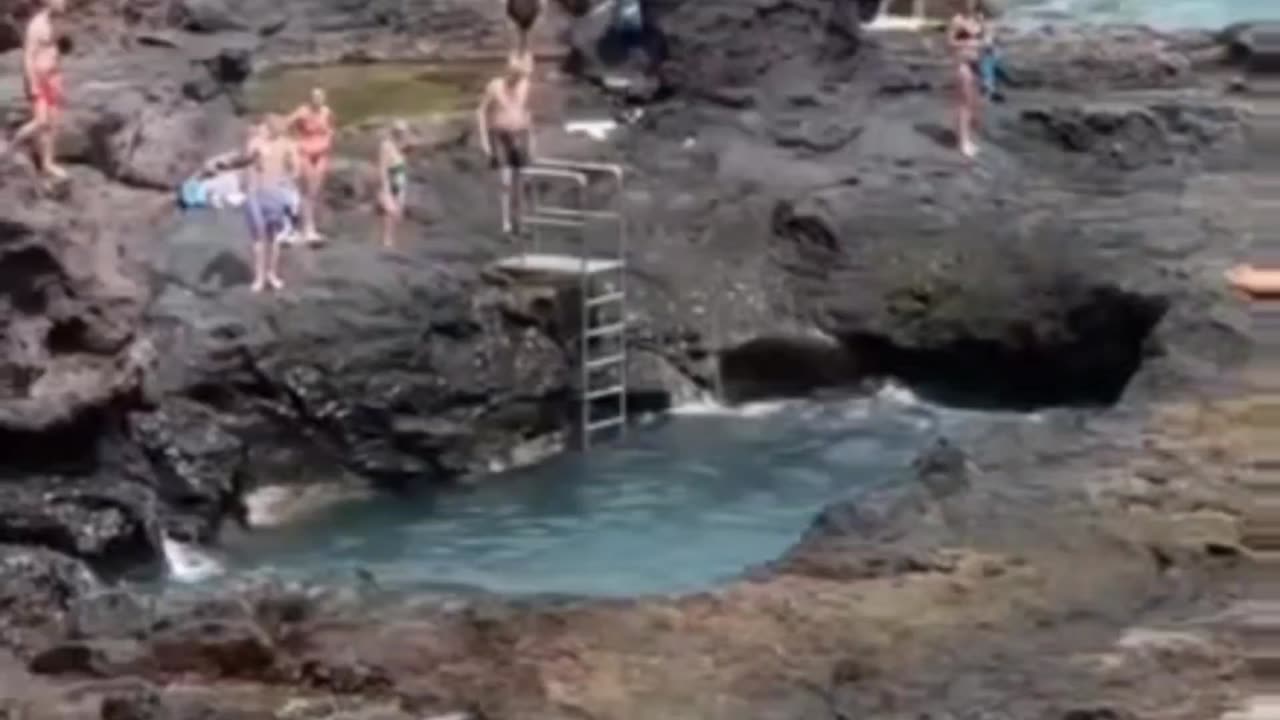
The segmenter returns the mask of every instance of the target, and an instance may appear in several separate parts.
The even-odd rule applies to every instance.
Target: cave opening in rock
[[[958,407],[1027,411],[1054,406],[1108,406],[1117,402],[1151,350],[1150,335],[1168,310],[1168,300],[1104,287],[1083,294],[1053,318],[1029,318],[1024,322],[1011,322],[983,336],[948,333],[943,341],[913,345],[903,343],[886,334],[861,331],[840,332],[838,339],[771,337],[755,339],[721,353],[720,380],[725,401],[734,402],[807,395],[826,388],[853,388],[876,379],[897,379],[931,402]]]

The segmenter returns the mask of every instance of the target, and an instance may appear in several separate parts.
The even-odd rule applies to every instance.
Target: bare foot
[[[258,279],[253,283],[251,287],[251,291],[255,293],[259,293],[263,292],[266,288],[266,282],[262,279]]]
[[[68,175],[65,169],[59,165],[51,164],[45,170],[46,175],[50,180],[59,182],[67,179]]]
[[[972,159],[976,157],[978,152],[978,148],[976,144],[970,141],[961,144],[960,151],[966,157]]]
[[[273,290],[282,290],[285,286],[284,281],[276,274],[271,274],[268,278],[268,282]]]

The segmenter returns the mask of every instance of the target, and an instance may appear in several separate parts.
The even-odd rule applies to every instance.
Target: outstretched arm
[[[384,198],[391,197],[392,191],[389,174],[391,163],[391,159],[387,141],[383,140],[379,145],[378,167],[380,196]]]
[[[29,87],[35,88],[37,81],[36,65],[35,61],[37,52],[43,39],[43,24],[41,20],[34,19],[28,24],[24,37],[22,59],[24,76]]]
[[[1232,286],[1255,297],[1280,297],[1280,269],[1262,269],[1256,268],[1251,265],[1239,265],[1228,271],[1226,275]]]
[[[300,153],[296,144],[290,141],[286,151],[286,162],[289,175],[294,182],[298,182],[301,176],[301,172],[302,166]]]
[[[238,151],[217,156],[211,159],[206,165],[206,172],[213,173],[225,170],[237,169],[249,166],[256,160],[258,153],[256,143],[249,142]]]
[[[488,116],[488,112],[490,104],[492,98],[490,90],[487,86],[476,112],[476,125],[480,143],[483,152],[487,155],[492,155],[492,150],[489,139]]]

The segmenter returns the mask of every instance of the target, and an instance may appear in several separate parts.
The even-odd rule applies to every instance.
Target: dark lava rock
[[[182,623],[170,628],[158,631],[146,640],[147,656],[144,662],[151,672],[167,674],[197,673],[208,678],[236,678],[256,680],[269,680],[275,677],[278,655],[275,642],[252,620],[222,621],[211,620]]]
[[[916,479],[936,497],[945,497],[961,491],[971,483],[970,470],[972,464],[965,452],[942,436],[919,455],[911,464],[916,475]]]
[[[309,659],[302,663],[298,671],[298,680],[308,686],[338,694],[372,694],[389,690],[395,683],[384,669],[356,661],[344,663],[328,659]]]
[[[1108,283],[1064,252],[1051,259],[1003,234],[1007,226],[997,222],[963,247],[940,248],[879,234],[873,219],[855,209],[866,206],[866,188],[846,186],[780,205],[774,217],[776,247],[793,274],[797,300],[812,307],[818,325],[844,342],[865,372],[893,374],[933,397],[956,403],[989,402],[1027,407],[1077,402],[1110,403],[1118,397],[1142,361],[1147,337],[1169,307],[1167,299],[1124,290]]]
[[[1134,720],[1137,716],[1129,710],[1106,707],[1096,707],[1094,708],[1081,708],[1069,710],[1062,715],[1061,720]]]
[[[1068,153],[1085,156],[1091,164],[1135,170],[1155,164],[1172,164],[1189,155],[1193,157],[1221,145],[1240,142],[1238,118],[1228,109],[1165,104],[1146,107],[1119,108],[1079,106],[1030,109],[1022,112],[1021,119],[1029,133]]]
[[[702,3],[685,0],[652,0],[641,5],[645,27],[640,39],[654,72],[661,77],[664,88],[685,91],[722,102],[725,97],[766,83],[768,74],[789,62],[829,64],[833,67],[852,58],[860,43],[856,10],[845,0],[748,0],[732,3]],[[609,11],[586,17],[574,33],[574,49],[588,75],[603,75],[607,66],[608,42],[602,43],[612,30]]]
[[[140,304],[137,288],[103,288],[101,271],[92,254],[80,250],[93,231],[68,220],[48,202],[33,202],[24,195],[25,184],[6,181],[0,184],[0,202],[6,205],[5,217],[0,218],[0,310],[0,449],[0,465],[29,451],[20,433],[40,433],[56,427],[73,428],[95,411],[136,389],[139,376],[130,358]],[[0,178],[7,171],[0,162]],[[62,453],[74,450],[63,446]]]
[[[16,22],[8,17],[0,16],[0,54],[20,49],[22,45],[22,35],[21,26]]]
[[[277,715],[266,710],[236,707],[232,705],[185,696],[178,693],[163,693],[151,690],[139,690],[125,693],[118,692],[102,699],[99,714],[100,720],[273,720]]]
[[[194,216],[169,238],[167,257],[156,258],[176,281],[162,292],[151,312],[154,324],[178,328],[156,376],[159,392],[179,392],[213,406],[250,448],[252,470],[264,477],[298,476],[305,467],[317,464],[319,472],[331,472],[335,464],[388,484],[425,483],[486,470],[494,457],[502,457],[525,440],[561,429],[568,417],[569,360],[562,346],[544,331],[502,313],[502,294],[466,277],[449,277],[437,267],[382,256],[354,243],[327,249],[308,270],[308,278],[298,289],[300,302],[265,307],[248,299],[192,295],[191,288],[217,288],[229,262],[243,263],[242,227],[218,224],[220,219]]]
[[[21,650],[33,644],[41,644],[47,636],[57,636],[65,630],[70,612],[77,599],[95,592],[99,585],[84,564],[68,556],[38,548],[0,545],[0,645],[13,649]]]
[[[249,26],[246,20],[245,3],[241,0],[182,0],[173,4],[173,21],[191,31],[212,33],[228,31],[239,31],[248,30]]]
[[[1280,72],[1280,22],[1248,22],[1233,25],[1225,29],[1220,36],[1221,41],[1226,45],[1229,59],[1233,63],[1244,67],[1251,72],[1263,74],[1274,74]]]
[[[862,375],[862,369],[842,345],[829,339],[768,337],[753,340],[725,351],[720,358],[721,395],[730,403],[747,402],[778,397],[799,397],[823,388],[829,388],[851,383]]]
[[[154,502],[144,488],[121,483],[115,485],[105,482],[48,480],[41,482],[31,478],[21,483],[0,483],[0,542],[39,546],[85,560],[97,571],[110,574],[134,565],[158,562],[159,556],[149,515]]]
[[[204,543],[213,541],[223,517],[243,517],[240,495],[247,478],[248,449],[244,442],[222,426],[223,422],[211,408],[187,401],[176,400],[165,403],[155,412],[133,414],[130,419],[130,434],[149,462],[158,492],[172,512],[171,521],[176,523],[181,516],[192,522],[167,527],[169,534],[182,541]]]
[[[103,699],[100,709],[100,720],[167,720],[172,716],[157,693],[151,692],[141,692],[129,694],[112,696]]]

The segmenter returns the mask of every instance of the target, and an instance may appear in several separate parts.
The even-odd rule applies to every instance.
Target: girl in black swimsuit
[[[962,13],[952,19],[948,32],[949,43],[954,56],[954,66],[956,74],[957,96],[955,102],[955,132],[959,149],[967,157],[973,158],[978,151],[974,138],[974,123],[979,104],[979,82],[975,67],[982,49],[984,30],[982,23],[978,16],[978,0],[968,0]]]

